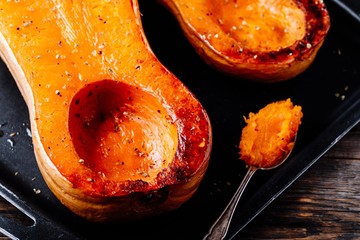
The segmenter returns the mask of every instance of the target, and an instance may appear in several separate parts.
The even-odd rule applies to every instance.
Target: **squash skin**
[[[29,109],[34,151],[39,168],[46,183],[57,198],[74,213],[90,221],[99,222],[115,222],[134,221],[177,209],[193,195],[199,186],[208,166],[212,143],[211,125],[205,109],[185,85],[163,66],[152,52],[142,28],[138,2],[134,1],[17,1],[1,1],[0,6],[0,55],[12,74],[26,102]],[[144,142],[144,154],[139,154],[129,159],[143,159],[149,166],[141,170],[145,171],[128,180],[121,179],[115,174],[111,176],[111,168],[120,169],[107,154],[100,152],[106,149],[119,153],[129,152],[132,145],[118,147],[110,145],[112,140],[121,140],[113,129],[105,136],[116,136],[110,138],[100,137],[97,155],[111,162],[110,170],[101,168],[103,163],[96,161],[89,165],[89,159],[80,155],[81,143],[76,145],[76,139],[83,137],[88,125],[81,126],[74,123],[77,99],[79,92],[83,103],[87,98],[81,92],[100,87],[98,98],[114,88],[114,96],[118,93],[123,101],[119,107],[109,98],[97,108],[106,113],[91,112],[96,108],[85,109],[92,101],[80,106],[85,108],[81,113],[85,115],[84,121],[88,118],[96,119],[100,115],[112,115],[106,120],[120,119],[119,128],[130,133],[143,134],[139,140],[137,136],[129,136],[135,143]],[[105,131],[107,126],[93,120],[91,130],[102,136],[97,127]],[[114,109],[108,110],[106,104],[124,110],[121,116],[115,115]],[[131,118],[124,117],[124,111],[133,110]],[[146,118],[150,113],[159,114],[153,119]],[[135,108],[148,101],[151,103],[140,109]],[[84,138],[84,145],[88,144],[92,139]],[[126,102],[125,99],[132,99],[138,105],[131,105],[133,101]],[[156,139],[154,146],[146,141]],[[141,122],[148,126],[143,130]],[[126,163],[127,156],[122,155]],[[106,147],[99,147],[103,143]]]
[[[330,27],[330,16],[323,1],[307,0],[293,1],[291,5],[295,5],[297,9],[303,12],[305,23],[304,25],[305,31],[302,37],[289,36],[293,39],[293,42],[284,44],[276,48],[268,47],[271,49],[260,49],[261,41],[266,37],[270,42],[273,36],[281,39],[282,32],[273,34],[268,32],[261,33],[253,38],[241,41],[232,35],[232,29],[223,29],[225,25],[221,11],[225,13],[229,10],[237,16],[228,20],[233,25],[236,30],[241,24],[242,12],[237,12],[237,8],[243,3],[244,5],[257,4],[261,5],[274,4],[269,7],[276,7],[285,5],[290,1],[275,0],[277,1],[237,1],[193,0],[189,1],[181,0],[158,0],[158,2],[164,6],[174,15],[187,38],[201,58],[209,65],[218,70],[233,77],[259,82],[268,83],[282,81],[291,79],[297,76],[303,72],[311,65],[323,43]],[[265,28],[268,21],[266,17],[262,18],[256,16],[252,18],[258,18],[255,27],[260,31]],[[285,24],[285,17],[276,19],[279,25]],[[245,15],[243,22],[248,21]],[[251,42],[251,44],[243,43],[247,41]],[[258,47],[254,47],[257,43]]]

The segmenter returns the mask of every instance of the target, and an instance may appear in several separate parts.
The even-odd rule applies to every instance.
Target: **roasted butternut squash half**
[[[169,9],[178,21],[185,35],[198,53],[208,64],[221,71],[236,77],[263,82],[273,82],[291,79],[306,70],[313,61],[326,36],[330,26],[330,19],[329,14],[323,1],[313,0],[235,0],[231,1],[221,0],[157,0]]]
[[[142,27],[137,0],[111,1],[96,0],[88,1],[79,0],[65,1],[24,0],[24,1],[0,1],[0,54],[13,76],[28,106],[35,154],[38,166],[48,186],[59,200],[73,212],[86,219],[96,222],[133,221],[177,209],[195,193],[207,169],[212,143],[211,125],[205,109],[185,85],[162,65],[151,50]]]

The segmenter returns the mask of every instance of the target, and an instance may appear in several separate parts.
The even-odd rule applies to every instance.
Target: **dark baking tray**
[[[140,7],[143,14],[143,25],[153,50],[163,64],[179,77],[199,99],[208,112],[213,128],[213,148],[209,168],[196,194],[179,209],[173,212],[136,223],[105,225],[87,222],[77,217],[60,204],[47,187],[36,165],[30,134],[28,114],[25,103],[4,63],[0,63],[0,194],[32,219],[29,224],[10,219],[5,214],[0,217],[0,231],[10,237],[22,239],[106,239],[114,237],[121,239],[201,239],[227,204],[246,172],[244,163],[238,160],[238,146],[241,130],[244,126],[243,116],[256,111],[270,102],[285,99],[290,97],[294,103],[302,106],[304,115],[294,151],[286,163],[276,170],[257,172],[251,180],[240,201],[229,230],[228,238],[232,238],[277,197],[293,182],[354,126],[360,121],[360,24],[359,15],[360,3],[356,1],[330,1],[326,1],[331,17],[332,25],[328,36],[315,61],[307,71],[290,81],[273,84],[265,84],[253,83],[228,77],[207,66],[199,57],[187,41],[173,16],[163,7],[155,1],[140,1]],[[35,190],[42,190],[37,195]]]

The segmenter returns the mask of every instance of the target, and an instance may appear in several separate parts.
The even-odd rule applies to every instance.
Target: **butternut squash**
[[[66,1],[22,0],[22,1],[0,1],[0,55],[10,70],[28,106],[35,154],[38,166],[48,186],[58,199],[73,212],[88,220],[96,222],[133,221],[177,209],[195,193],[207,169],[212,143],[211,125],[205,109],[185,85],[160,63],[150,48],[142,27],[138,3],[136,0],[113,1],[107,0],[84,1],[80,0]]]
[[[229,1],[219,0],[157,0],[162,4],[176,17],[186,37],[200,56],[211,66],[227,74],[240,78],[261,82],[273,82],[287,80],[295,77],[307,69],[313,61],[324,41],[330,27],[330,16],[323,1],[313,0],[238,0]]]

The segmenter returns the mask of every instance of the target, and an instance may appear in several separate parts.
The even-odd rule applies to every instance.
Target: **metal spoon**
[[[254,166],[248,165],[248,170],[237,190],[228,204],[222,213],[212,226],[207,234],[202,240],[217,240],[224,239],[227,233],[232,217],[241,196],[248,183],[253,175],[258,169],[263,170],[268,170],[273,169],[279,166],[287,160],[290,155],[295,144],[294,144],[292,148],[281,160],[277,161],[273,166],[265,168],[259,168]],[[294,143],[295,143],[296,137],[295,134]]]

